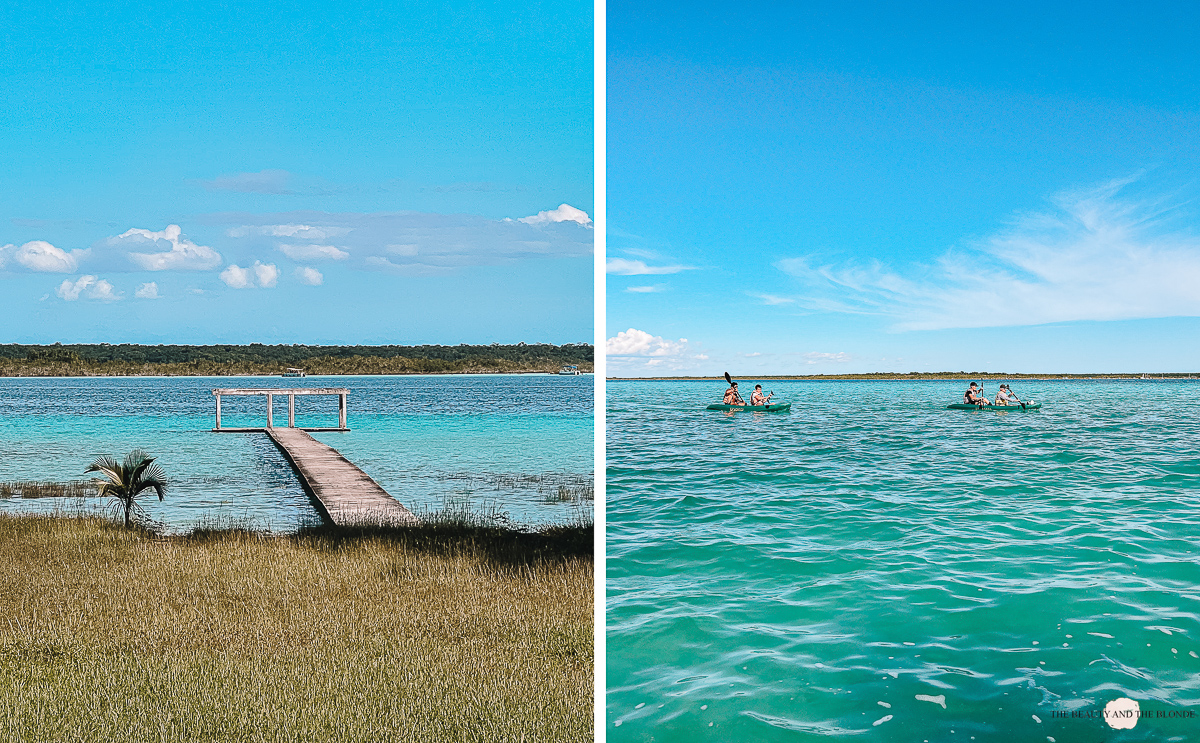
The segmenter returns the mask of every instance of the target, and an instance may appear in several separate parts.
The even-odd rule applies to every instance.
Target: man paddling
[[[998,393],[995,404],[999,405],[1020,404],[1021,402],[1008,385],[1002,384]]]
[[[730,385],[725,394],[723,400],[723,404],[732,405],[745,404],[744,400],[741,398],[737,388],[738,387],[737,382],[730,381]]]
[[[764,397],[762,393],[762,388],[761,384],[755,385],[755,390],[751,398],[750,404],[753,406],[764,406],[769,405],[769,400],[773,395],[773,391],[771,394]]]
[[[985,405],[991,402],[982,394],[982,390],[976,382],[971,382],[969,388],[964,394],[963,403],[968,404]]]

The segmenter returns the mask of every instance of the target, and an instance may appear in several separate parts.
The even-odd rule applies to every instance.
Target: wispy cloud
[[[210,215],[206,220],[227,226],[226,234],[238,240],[231,249],[245,260],[266,250],[281,251],[295,261],[308,262],[323,259],[335,259],[354,269],[416,275],[447,272],[467,266],[503,264],[533,258],[585,257],[592,254],[594,233],[590,227],[570,219],[532,224],[512,219],[494,219],[473,215],[452,215],[406,212],[369,214],[355,213],[302,212],[256,215],[243,213]]]
[[[606,263],[606,273],[614,275],[660,275],[673,274],[688,270],[693,270],[694,267],[679,265],[657,266],[650,266],[641,260],[632,260],[621,258],[609,258]]]
[[[850,354],[843,352],[832,353],[826,352],[808,352],[801,355],[805,364],[836,363],[845,363],[850,361],[854,358]]]
[[[158,299],[160,296],[158,292],[158,287],[156,282],[147,282],[139,285],[135,292],[134,296],[137,298],[146,299]]]
[[[281,194],[289,194],[296,193],[288,186],[292,176],[288,171],[282,170],[267,169],[257,172],[247,172],[222,175],[211,180],[198,182],[206,189],[212,191],[226,191],[250,193]]]
[[[291,259],[299,261],[342,260],[349,258],[351,253],[332,245],[306,244],[286,244],[282,243],[278,245],[278,249]]]
[[[263,224],[258,225],[241,225],[226,230],[229,237],[242,238],[254,235],[273,237],[289,237],[302,240],[321,241],[343,236],[351,232],[352,228],[343,226],[298,224]]]
[[[750,296],[757,298],[765,305],[782,305],[795,303],[795,298],[782,297],[768,294],[750,293]]]
[[[823,310],[877,314],[893,318],[897,330],[915,330],[1029,325],[1069,321],[1095,321],[1200,315],[1200,237],[1172,229],[1172,211],[1157,203],[1122,198],[1121,191],[1131,180],[1121,180],[1087,191],[1059,194],[1054,200],[1055,210],[1019,216],[1008,228],[967,248],[950,251],[932,266],[913,266],[902,272],[877,263],[868,265],[817,265],[808,257],[787,259],[775,264],[784,272],[806,281],[812,290],[803,302]]]
[[[626,292],[637,293],[657,293],[662,292],[666,289],[666,284],[654,284],[656,285],[638,286],[630,286],[625,289]]]

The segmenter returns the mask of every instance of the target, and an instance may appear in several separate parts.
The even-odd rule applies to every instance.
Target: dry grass
[[[249,531],[206,529],[185,537],[164,538],[147,531],[124,530],[102,519],[0,516],[0,739],[27,741],[555,741],[592,740],[592,566],[589,534],[562,528],[531,536],[446,525],[400,531],[315,529],[293,537],[269,537]]]

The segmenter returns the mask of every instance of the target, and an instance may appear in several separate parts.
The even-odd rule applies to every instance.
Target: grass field
[[[0,739],[19,741],[575,741],[592,740],[593,645],[593,569],[590,527],[565,527],[531,536],[484,529],[429,527],[388,533],[319,529],[286,538],[233,530],[210,530],[169,538],[91,518],[0,516]]]

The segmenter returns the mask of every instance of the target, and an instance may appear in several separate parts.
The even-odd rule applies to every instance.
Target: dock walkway
[[[334,524],[342,526],[369,525],[395,525],[420,523],[417,517],[385,491],[368,475],[349,461],[335,449],[320,442],[299,428],[271,428],[264,429],[293,467],[305,489],[324,513]]]

